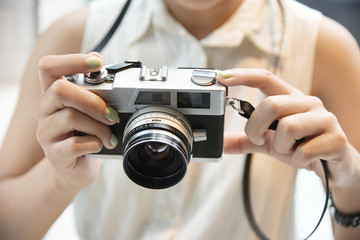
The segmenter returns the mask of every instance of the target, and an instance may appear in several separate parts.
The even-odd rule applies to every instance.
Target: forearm
[[[64,188],[64,185],[58,180],[56,171],[48,161],[44,159],[22,176],[4,179],[0,180],[0,239],[40,239],[46,232],[52,224],[68,205],[72,201],[78,190]]]

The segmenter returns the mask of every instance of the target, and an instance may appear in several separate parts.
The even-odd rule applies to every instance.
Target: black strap
[[[131,2],[131,0],[127,0],[127,1],[124,6],[118,17],[109,31],[102,40],[92,51],[99,52],[101,52],[106,45],[109,41],[122,21],[128,9]]]
[[[244,170],[243,179],[243,198],[245,210],[249,223],[251,227],[259,239],[264,240],[268,240],[269,238],[265,236],[263,232],[261,230],[256,222],[252,212],[250,191],[250,176],[251,162],[252,154],[247,154],[246,159]],[[327,167],[325,162],[326,161],[322,160],[321,161],[324,171],[326,183],[326,197],[323,210],[321,215],[317,224],[313,230],[305,239],[309,239],[316,230],[320,224],[326,212],[330,193],[328,181]]]
[[[258,237],[259,239],[264,240],[270,239],[266,237],[257,224],[253,215],[252,210],[250,198],[250,171],[252,154],[247,154],[246,159],[244,170],[243,179],[243,198],[245,210],[249,223],[251,227]],[[308,239],[316,230],[320,224],[326,212],[330,195],[330,190],[328,180],[328,174],[326,162],[324,160],[320,160],[323,167],[326,185],[326,197],[323,210],[319,220],[313,231],[304,239]],[[254,110],[254,108],[249,102],[232,98],[231,100],[236,100],[240,103],[238,107],[234,106],[235,102],[233,101],[229,103],[234,107],[234,109],[238,110],[239,115],[244,117],[248,119],[251,115]],[[278,124],[278,120],[275,120],[269,127],[270,130],[275,130]],[[297,140],[298,144],[306,140],[305,139],[304,138]]]
[[[258,237],[259,239],[263,240],[268,239],[262,232],[255,221],[252,211],[252,209],[250,199],[250,192],[249,188],[250,186],[249,182],[250,178],[249,173],[250,175],[250,170],[252,154],[247,154],[246,156],[246,160],[244,169],[243,180],[243,196],[244,206],[247,218],[251,227]]]

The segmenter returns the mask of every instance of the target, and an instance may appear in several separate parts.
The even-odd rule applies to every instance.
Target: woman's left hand
[[[312,96],[307,96],[268,71],[260,69],[233,69],[220,72],[218,76],[218,82],[228,86],[236,86],[240,85],[257,88],[267,95],[255,109],[245,126],[245,133],[230,133],[225,135],[224,148],[225,153],[243,153],[258,152],[268,154],[282,161],[295,167],[314,170],[318,176],[324,179],[320,159],[326,160],[328,166],[331,186],[341,187],[356,184],[360,177],[356,169],[360,169],[358,160],[360,154],[350,144],[335,115],[327,111],[319,98]],[[274,120],[279,120],[276,131],[267,130]],[[299,139],[306,139],[299,144]]]

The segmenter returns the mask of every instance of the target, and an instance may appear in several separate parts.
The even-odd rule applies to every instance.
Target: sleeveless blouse
[[[166,66],[175,68],[179,66],[194,67],[208,67],[220,69],[239,68],[267,68],[275,72],[279,77],[302,91],[306,94],[310,94],[317,34],[322,14],[292,0],[282,1],[285,14],[282,16],[279,5],[273,0],[244,0],[240,6],[224,24],[203,39],[197,40],[169,14],[162,0],[133,0],[123,21],[102,53],[107,64],[118,63],[127,60],[140,60],[144,65],[154,68]],[[242,196],[242,179],[245,155],[225,155],[220,163],[206,163],[190,162],[186,175],[180,183],[167,189],[159,190],[146,189],[133,183],[125,174],[122,165],[122,159],[103,160],[99,176],[94,183],[80,192],[74,200],[77,229],[81,239],[132,239],[136,240],[183,239],[257,239],[249,225],[244,210]],[[250,180],[253,211],[256,219],[262,230],[272,239],[293,239],[292,212],[296,170],[271,157],[254,153]],[[91,2],[82,47],[83,52],[91,51],[107,32],[117,17],[125,1],[100,0]],[[264,96],[259,90],[240,86],[229,88],[228,95],[249,101],[256,106]],[[225,119],[225,131],[243,131],[245,122],[233,109],[227,107]]]

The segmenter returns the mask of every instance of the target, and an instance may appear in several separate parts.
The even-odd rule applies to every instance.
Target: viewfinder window
[[[144,91],[140,91],[136,99],[135,104],[140,105],[170,105],[170,92],[164,92]]]
[[[178,92],[177,95],[177,107],[180,108],[210,108],[210,93],[208,92]]]

